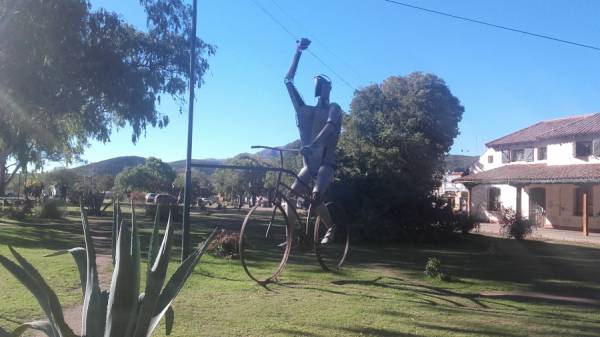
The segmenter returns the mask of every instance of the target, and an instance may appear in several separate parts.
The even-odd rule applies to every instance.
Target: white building
[[[439,188],[437,189],[436,194],[446,200],[450,206],[454,211],[462,211],[466,210],[466,205],[468,198],[468,189],[464,185],[454,180],[461,177],[465,174],[462,172],[451,172],[444,175],[443,180]]]
[[[512,208],[524,218],[528,218],[544,227],[587,231],[600,231],[600,113],[590,115],[570,117],[555,120],[543,121],[490,142],[486,144],[487,150],[470,169],[471,174],[454,180],[463,184],[470,190],[469,212],[484,221],[497,222],[501,208]]]

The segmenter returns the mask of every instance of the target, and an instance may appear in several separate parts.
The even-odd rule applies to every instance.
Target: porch
[[[469,190],[468,213],[485,222],[495,223],[499,222],[502,208],[511,208],[516,211],[517,217],[527,219],[536,223],[540,227],[546,229],[579,231],[585,236],[589,236],[590,232],[600,232],[600,164],[552,166],[533,164],[529,165],[509,165],[460,178],[455,181],[463,183]]]
[[[534,229],[531,237],[535,239],[547,241],[557,241],[594,244],[600,245],[600,233],[591,233],[587,236],[583,236],[580,232],[571,230],[564,230],[548,228],[542,228],[538,227]],[[486,235],[497,236],[501,235],[499,224],[491,223],[480,223],[478,228],[474,230],[474,233],[478,233]]]

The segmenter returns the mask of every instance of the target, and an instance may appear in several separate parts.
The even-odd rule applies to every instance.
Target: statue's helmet
[[[315,97],[320,97],[325,94],[329,94],[329,91],[330,93],[332,87],[331,83],[331,79],[327,76],[322,74],[315,76]]]

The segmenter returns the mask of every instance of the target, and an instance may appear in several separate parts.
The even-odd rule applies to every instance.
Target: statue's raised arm
[[[308,38],[302,38],[298,43],[290,69],[285,77],[284,82],[288,90],[291,99],[295,109],[298,112],[300,108],[304,106],[305,104],[302,98],[295,87],[293,82],[299,61],[303,50],[307,49],[311,42]]]

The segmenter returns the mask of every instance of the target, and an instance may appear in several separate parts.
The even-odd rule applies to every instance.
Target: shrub
[[[160,320],[165,317],[167,334],[169,336],[174,320],[173,301],[183,287],[216,231],[211,234],[205,242],[184,261],[177,268],[167,281],[167,273],[174,237],[174,222],[168,221],[161,244],[159,236],[160,225],[155,221],[148,249],[148,263],[146,269],[141,266],[139,236],[134,213],[131,219],[131,227],[121,225],[120,212],[117,206],[112,226],[118,233],[116,244],[113,246],[114,270],[110,288],[106,290],[100,289],[96,264],[95,251],[86,214],[81,205],[81,214],[86,249],[80,247],[54,253],[48,256],[53,256],[70,253],[74,259],[78,268],[81,285],[84,295],[82,317],[82,336],[133,336],[148,337],[152,335]],[[15,329],[11,335],[0,327],[0,336],[19,336],[28,329],[40,330],[49,336],[77,337],[65,321],[62,307],[55,293],[35,268],[13,248],[9,248],[16,262],[0,255],[0,263],[32,293],[48,318],[47,320],[25,323]],[[146,273],[145,289],[140,289],[140,273]]]
[[[442,281],[450,281],[451,278],[450,278],[449,274],[443,272],[442,270],[442,266],[441,262],[438,258],[432,257],[434,258],[429,258],[426,264],[424,274],[428,277],[438,279]]]
[[[6,217],[10,219],[21,221],[25,220],[26,216],[31,216],[33,213],[34,204],[32,200],[27,199],[23,203],[10,206],[6,207],[3,207],[1,214]]]
[[[133,191],[129,193],[128,194],[128,198],[130,201],[141,202],[145,202],[145,199],[146,193],[138,191]]]
[[[437,278],[441,273],[441,261],[437,258],[433,257],[435,258],[429,258],[426,264],[424,274],[429,277],[433,278]]]
[[[216,235],[214,240],[211,243],[207,251],[212,255],[221,257],[229,259],[239,259],[239,241],[240,237],[239,232],[232,231],[223,229]]]
[[[534,223],[526,219],[521,218],[517,218],[516,213],[512,208],[503,208],[501,212],[501,231],[502,235],[508,238],[514,238],[517,240],[522,240],[526,237],[532,233],[534,227]]]
[[[38,218],[51,219],[61,219],[64,214],[64,210],[62,209],[62,205],[59,201],[55,200],[49,200],[42,202],[42,204],[34,208],[34,213]]]
[[[475,218],[476,217],[470,216],[465,212],[459,212],[454,215],[455,219],[455,228],[464,234],[468,234],[469,233],[474,229],[478,227],[478,223]]]

